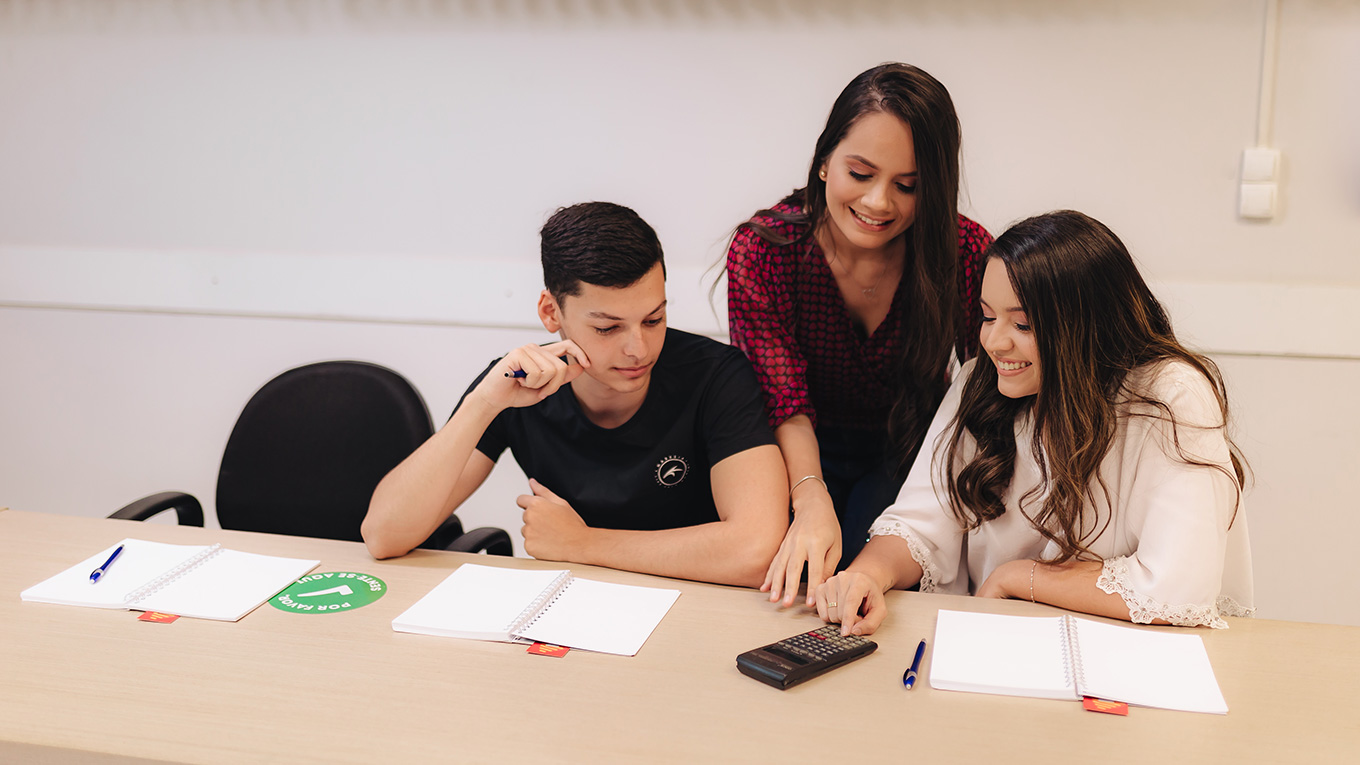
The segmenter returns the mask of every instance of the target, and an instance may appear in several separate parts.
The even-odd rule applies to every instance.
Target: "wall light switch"
[[[1279,161],[1279,151],[1275,149],[1263,148],[1250,148],[1243,151],[1242,163],[1241,182],[1246,183],[1273,183],[1276,179]]]
[[[1269,219],[1274,217],[1276,197],[1276,183],[1242,183],[1240,188],[1239,217],[1250,219]]]

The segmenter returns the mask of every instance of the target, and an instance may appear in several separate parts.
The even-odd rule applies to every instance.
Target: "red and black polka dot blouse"
[[[857,430],[883,430],[897,393],[896,384],[904,341],[905,296],[900,287],[882,324],[868,338],[856,329],[826,259],[813,237],[795,245],[773,246],[749,228],[736,234],[727,256],[728,302],[731,342],[751,359],[764,390],[772,428],[798,414],[807,414],[815,424]],[[960,214],[958,224],[960,305],[963,319],[957,344],[968,358],[976,353],[980,323],[979,294],[983,252],[993,239],[982,226]],[[799,226],[764,217],[758,221],[791,240],[803,232]],[[776,211],[793,212],[797,208],[778,206]]]

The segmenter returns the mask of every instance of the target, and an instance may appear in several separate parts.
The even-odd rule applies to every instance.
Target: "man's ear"
[[[561,315],[561,309],[557,301],[547,289],[543,289],[540,294],[537,306],[538,315],[545,329],[553,334],[560,331],[562,322]]]

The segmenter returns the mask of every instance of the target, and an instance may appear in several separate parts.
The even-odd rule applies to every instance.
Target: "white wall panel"
[[[832,98],[852,75],[883,60],[910,60],[938,76],[952,92],[964,126],[965,211],[997,233],[1013,220],[1060,206],[1093,213],[1123,237],[1170,308],[1182,334],[1222,362],[1257,485],[1248,498],[1263,616],[1360,624],[1360,607],[1349,568],[1358,504],[1340,482],[1360,460],[1355,406],[1360,349],[1352,321],[1360,286],[1360,86],[1360,3],[1290,0],[1281,4],[1273,144],[1282,151],[1280,215],[1268,222],[1236,218],[1239,154],[1255,141],[1264,1],[895,0],[222,0],[0,0],[0,506],[97,516],[150,491],[183,487],[211,503],[217,460],[240,405],[266,380],[290,366],[340,356],[378,361],[412,377],[440,420],[487,359],[542,333],[534,329],[536,230],[555,207],[592,198],[628,203],[656,226],[668,253],[673,324],[721,334],[701,280],[736,223],[798,185]],[[518,527],[513,500],[523,479],[509,464],[467,510],[468,521]]]

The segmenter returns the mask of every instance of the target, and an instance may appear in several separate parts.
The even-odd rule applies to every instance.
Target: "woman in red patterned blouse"
[[[983,227],[957,213],[960,131],[952,100],[943,85],[919,68],[892,62],[861,73],[839,95],[815,148],[806,186],[739,226],[726,256],[731,340],[751,358],[765,392],[770,419],[785,459],[790,482],[793,520],[761,588],[791,606],[806,563],[809,606],[817,585],[835,572],[839,560],[852,561],[866,540],[869,525],[892,500],[948,385],[951,354],[965,360],[975,353],[980,323],[977,297],[983,252],[992,239]]]

